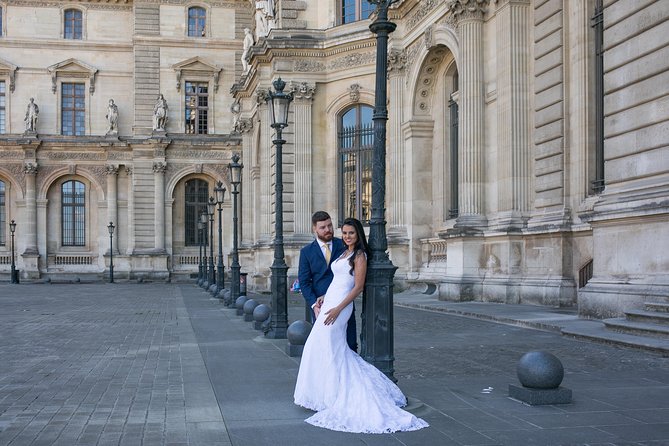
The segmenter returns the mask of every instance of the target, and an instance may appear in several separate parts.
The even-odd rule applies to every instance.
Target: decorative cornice
[[[372,52],[348,54],[344,56],[331,61],[328,65],[328,70],[337,70],[350,68],[373,63],[376,57],[376,52],[372,50]]]
[[[28,7],[39,8],[37,7],[48,8],[61,8],[68,4],[77,3],[85,3],[87,9],[108,10],[133,10],[132,0],[82,0],[46,1],[24,0],[6,0],[6,4],[14,6]]]
[[[53,160],[85,160],[94,161],[105,160],[107,156],[103,153],[97,152],[47,152],[47,158]]]
[[[419,5],[419,6],[413,14],[411,14],[407,20],[407,28],[412,29],[425,17],[439,4],[443,2],[443,0],[422,0]]]
[[[320,61],[307,59],[299,59],[294,62],[293,71],[298,72],[321,72],[326,70],[326,65]]]
[[[455,18],[458,22],[466,20],[482,20],[484,14],[487,10],[487,6],[490,0],[448,0],[447,5],[448,10]]]
[[[407,60],[407,54],[405,49],[400,50],[396,49],[392,49],[389,53],[388,58],[388,70],[390,74],[394,73],[398,74],[403,72],[406,66]]]
[[[289,87],[289,91],[293,94],[294,99],[312,99],[316,88],[315,84],[309,84],[306,82],[302,82],[298,83],[292,81]]]
[[[90,95],[95,92],[95,80],[98,69],[78,60],[71,58],[59,63],[47,67],[47,71],[50,73],[52,81],[52,93],[56,94],[57,86],[57,79],[59,75],[65,77],[80,77],[89,78],[90,81],[89,88]]]

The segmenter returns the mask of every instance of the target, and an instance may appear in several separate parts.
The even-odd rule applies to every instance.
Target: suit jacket
[[[318,297],[323,296],[326,292],[333,278],[333,274],[330,265],[326,263],[321,247],[316,238],[313,242],[303,247],[300,252],[298,278],[302,295],[310,307],[314,305]],[[332,241],[332,250],[330,262],[336,260],[346,249],[345,245],[341,239],[334,237]]]

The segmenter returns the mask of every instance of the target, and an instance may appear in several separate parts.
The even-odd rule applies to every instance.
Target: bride
[[[294,394],[295,404],[318,412],[304,421],[313,425],[339,431],[361,433],[385,433],[416,430],[429,426],[426,422],[401,409],[406,403],[406,398],[398,387],[380,371],[348,347],[346,340],[346,325],[352,310],[352,301],[363,291],[366,275],[368,246],[361,222],[350,217],[342,224],[342,238],[348,249],[332,265],[334,278],[323,299],[321,308],[304,348]]]

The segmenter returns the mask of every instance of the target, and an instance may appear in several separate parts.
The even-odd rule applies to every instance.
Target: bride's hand
[[[339,307],[335,307],[325,312],[326,317],[324,323],[324,325],[329,325],[333,324],[336,320],[341,310]]]

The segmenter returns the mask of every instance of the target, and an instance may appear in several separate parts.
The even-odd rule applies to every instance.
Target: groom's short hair
[[[330,219],[331,219],[331,217],[327,212],[323,211],[316,211],[312,216],[312,226],[316,226],[318,222],[324,221]]]

